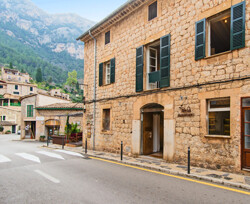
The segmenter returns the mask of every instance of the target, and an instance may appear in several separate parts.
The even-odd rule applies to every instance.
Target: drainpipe
[[[94,104],[93,102],[93,150],[95,150],[95,125],[96,109],[96,38],[94,38],[94,37],[91,33],[89,29],[89,34],[92,39],[94,39],[94,85],[93,100]]]

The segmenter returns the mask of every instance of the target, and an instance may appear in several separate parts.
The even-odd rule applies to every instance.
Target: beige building
[[[45,135],[46,137],[54,135],[62,134],[63,136],[65,133],[65,129],[67,118],[68,116],[69,118],[69,123],[78,123],[78,128],[82,131],[83,104],[71,103],[56,103],[54,104],[42,106],[38,106],[36,109],[36,115],[38,120],[36,122],[36,139],[39,139],[40,135]]]
[[[17,70],[13,69],[6,68],[3,66],[2,65],[1,72],[1,79],[5,81],[8,81],[22,83],[29,83],[30,81],[30,77],[28,73],[22,73]]]
[[[52,96],[60,98],[69,100],[69,94],[63,93],[62,92],[60,89],[54,89],[50,90],[49,94]]]
[[[37,121],[40,121],[41,119],[37,113],[36,107],[50,105],[50,104],[59,103],[70,103],[70,101],[65,99],[62,99],[48,95],[40,94],[33,94],[31,95],[27,95],[20,98],[21,104],[21,116],[22,114],[21,123],[21,139],[29,138],[38,139],[43,132],[36,131],[36,127]]]
[[[86,113],[83,118],[84,137],[91,136],[89,140],[91,147],[98,150],[104,150],[112,152],[120,152],[120,142],[123,141],[125,153],[131,155],[151,155],[161,157],[167,161],[185,164],[187,156],[187,148],[191,147],[191,163],[196,166],[233,172],[247,173],[250,168],[250,59],[250,2],[238,0],[204,1],[200,0],[193,1],[166,0],[131,0],[82,35],[77,39],[84,42],[84,78],[86,103]]]

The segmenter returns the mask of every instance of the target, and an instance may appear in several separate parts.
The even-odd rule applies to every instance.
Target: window
[[[112,58],[112,59],[106,62],[102,63],[99,64],[99,86],[105,85],[107,84],[111,84],[115,82],[115,58]]]
[[[241,1],[243,2],[237,4],[226,10],[211,17],[202,19],[196,22],[195,29],[195,61],[200,59],[205,58],[206,55],[209,56],[215,55],[220,53],[245,47],[245,1]]]
[[[13,92],[13,94],[19,95],[19,92]]]
[[[30,91],[33,91],[33,87],[30,87]]]
[[[0,88],[3,88],[3,85],[0,85]]]
[[[18,90],[18,85],[15,85],[15,90]]]
[[[102,118],[103,122],[102,120],[103,131],[109,131],[110,129],[110,109],[103,109],[103,120]]]
[[[21,81],[21,77],[17,78],[20,80],[18,81]]]
[[[11,76],[8,75],[7,78],[9,81],[11,78]]]
[[[230,27],[231,29],[230,23],[231,17],[230,10],[227,10],[227,11],[214,16],[210,19],[208,21],[208,38],[210,42],[208,48],[208,54],[209,56],[230,50]]]
[[[110,43],[110,31],[109,31],[105,33],[105,45],[109,43]]]
[[[148,19],[149,21],[155,18],[156,16],[157,18],[157,1],[155,1],[155,2],[150,5],[149,4],[148,11]]]
[[[106,75],[106,84],[110,84],[110,75],[111,77],[110,72],[110,62],[109,62],[107,63],[106,64],[106,71],[105,69]]]
[[[33,105],[27,105],[27,117],[33,117]]]
[[[160,40],[148,45],[147,48],[147,86],[147,90],[158,88],[159,88],[159,78],[160,62],[159,64],[160,58]]]
[[[224,98],[222,99],[216,99],[208,100],[208,134],[211,135],[226,135],[230,136],[230,99],[228,98]]]
[[[2,120],[5,121],[6,120],[6,116],[2,116]]]

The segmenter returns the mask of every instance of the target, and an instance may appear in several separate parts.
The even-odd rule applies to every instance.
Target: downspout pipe
[[[95,132],[96,126],[95,128],[96,122],[96,38],[92,35],[90,30],[89,29],[89,33],[90,37],[94,40],[94,80],[93,91],[94,89],[93,94],[93,103],[94,101],[93,106],[93,150],[95,150]]]

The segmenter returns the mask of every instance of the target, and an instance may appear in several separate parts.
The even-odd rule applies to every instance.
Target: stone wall
[[[249,56],[250,48],[250,24],[249,19],[250,3],[246,0],[246,21],[245,48],[227,52],[195,61],[195,22],[205,17],[209,17],[228,8],[241,1],[237,0],[204,1],[200,0],[171,0],[167,1],[157,0],[160,11],[158,17],[148,22],[147,17],[147,8],[150,1],[114,25],[108,28],[96,37],[97,43],[96,94],[97,101],[96,106],[95,149],[116,152],[120,152],[120,142],[124,141],[125,154],[139,154],[140,144],[140,110],[142,106],[153,102],[164,106],[164,125],[171,130],[171,134],[166,133],[165,141],[171,142],[163,148],[169,153],[165,158],[170,161],[185,164],[187,156],[187,146],[191,147],[192,164],[197,166],[228,171],[241,172],[240,159],[241,150],[240,137],[240,105],[241,97],[246,96],[250,97],[250,80],[231,81],[236,78],[250,76],[250,60]],[[171,34],[170,63],[170,87],[161,89],[161,92],[146,91],[139,93],[135,93],[135,76],[136,48],[154,41],[169,33]],[[206,99],[230,97],[231,136],[227,139],[206,137],[207,131],[206,113],[207,109]],[[94,40],[85,41],[84,60],[84,83],[89,85],[85,87],[86,102],[93,100],[94,72]],[[115,78],[115,83],[99,87],[98,65],[114,57],[116,61]],[[89,140],[91,148],[93,144],[93,103],[86,104],[87,111],[83,119],[84,136],[86,137],[88,124],[92,124],[91,131],[92,136]],[[102,109],[108,105],[111,109],[111,131],[105,133],[101,130],[102,116]],[[194,117],[178,117],[180,104],[190,106]],[[104,33],[109,30],[111,34],[111,43],[104,45]],[[145,65],[144,67],[144,80],[146,76]],[[207,84],[202,86],[195,86],[202,83]],[[125,97],[117,99],[111,97]],[[216,81],[221,83],[210,84]],[[226,83],[221,81],[230,81]]]

